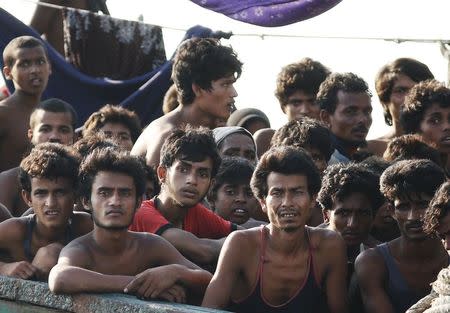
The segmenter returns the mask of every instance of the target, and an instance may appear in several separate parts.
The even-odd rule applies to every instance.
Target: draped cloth
[[[247,23],[261,26],[272,27],[287,25],[311,18],[321,14],[338,4],[341,0],[190,0],[198,5],[210,10],[223,14],[233,19]]]
[[[72,64],[82,72],[93,77],[107,77],[113,79],[127,79],[138,76],[156,69],[166,62],[165,52],[162,31],[161,27],[139,22],[114,18],[108,15],[101,15],[86,11],[65,7],[62,11],[63,18],[65,57],[68,62]]]
[[[165,93],[171,84],[170,80],[172,65],[170,60],[155,70],[127,80],[113,80],[105,78],[94,78],[80,72],[67,62],[48,43],[44,42],[47,48],[52,70],[47,87],[42,98],[59,98],[73,105],[79,116],[78,126],[82,125],[89,115],[106,104],[113,104],[120,105],[135,112],[140,118],[143,126],[162,115],[162,100]],[[39,34],[6,11],[0,8],[0,50],[3,51],[5,47],[13,38],[24,35],[30,35],[40,39]],[[219,32],[214,32],[210,29],[200,26],[196,26],[189,29],[184,36],[183,40],[193,37],[213,37],[220,38],[223,33]],[[8,89],[11,93],[15,90],[11,81],[6,81]],[[0,65],[4,66],[3,60],[0,60]]]

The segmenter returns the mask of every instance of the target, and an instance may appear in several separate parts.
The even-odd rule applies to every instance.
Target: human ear
[[[330,113],[328,111],[321,109],[319,114],[320,118],[321,121],[329,128],[331,128],[330,117]]]
[[[23,189],[22,188],[21,194],[23,199],[26,204],[30,207],[32,206],[31,195],[31,193]]]
[[[324,209],[322,209],[322,211],[323,219],[325,223],[329,223],[330,221],[330,210]]]
[[[6,79],[8,80],[12,80],[11,71],[11,70],[8,66],[4,66],[3,69],[3,73]]]
[[[267,214],[268,212],[266,204],[266,199],[264,198],[262,199],[258,199],[259,204],[260,203],[262,211]]]
[[[160,165],[159,165],[156,170],[158,178],[161,184],[165,183],[166,178],[167,170],[164,166]]]
[[[30,142],[32,141],[33,135],[33,131],[30,127],[30,129],[28,129],[27,134],[27,136]]]
[[[204,91],[200,86],[195,83],[192,83],[191,87],[196,97],[201,96]]]
[[[84,208],[88,211],[92,212],[91,206],[91,202],[90,199],[87,198],[83,196],[82,198],[81,196],[81,202]]]

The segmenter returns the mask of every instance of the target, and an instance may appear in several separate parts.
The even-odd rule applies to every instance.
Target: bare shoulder
[[[341,236],[336,232],[325,228],[311,227],[307,226],[310,238],[310,243],[314,249],[321,251],[333,251],[337,249],[345,248],[345,243]]]
[[[77,211],[74,211],[72,217],[72,223],[76,235],[82,235],[86,234],[91,231],[92,231],[93,227],[93,224],[91,216],[89,213]]]
[[[4,171],[0,173],[0,181],[4,182],[8,181],[9,182],[13,182],[17,184],[18,184],[18,181],[19,167],[14,167],[16,168],[9,169]]]
[[[80,266],[88,269],[93,259],[94,249],[95,249],[93,245],[94,241],[92,236],[92,232],[85,235],[77,238],[72,241],[63,248],[60,254],[60,257],[58,261],[59,264],[63,264]]]
[[[250,254],[254,249],[258,248],[261,236],[261,227],[255,227],[255,228],[233,231],[226,239],[224,245],[224,249],[234,249],[241,253]]]
[[[368,266],[373,267],[373,266],[381,268],[385,268],[384,261],[384,260],[381,254],[379,253],[377,248],[375,247],[376,248],[371,248],[366,250],[359,254],[355,261],[355,267]]]
[[[1,241],[12,240],[14,241],[23,240],[26,232],[26,228],[28,217],[14,217],[6,220],[0,223],[0,233]]]

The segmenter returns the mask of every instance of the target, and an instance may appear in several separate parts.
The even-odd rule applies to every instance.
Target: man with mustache
[[[174,131],[167,137],[161,150],[161,160],[156,172],[161,183],[161,191],[154,199],[143,202],[141,207],[137,212],[129,229],[133,231],[154,233],[162,236],[175,246],[184,256],[198,264],[213,264],[217,259],[225,237],[232,231],[238,229],[236,225],[223,219],[201,204],[219,168],[221,161],[212,132],[205,128],[193,128],[189,127],[184,130],[178,129]]]
[[[60,99],[53,98],[42,101],[33,111],[29,119],[29,127],[27,134],[29,140],[32,146],[46,142],[51,142],[60,143],[64,145],[72,145],[74,141],[76,124],[78,119],[75,111],[71,105]],[[17,217],[22,215],[29,207],[24,201],[21,195],[21,190],[18,181],[19,167],[16,167],[0,173],[0,201],[0,202],[8,208],[12,215]]]
[[[30,36],[21,36],[10,41],[3,51],[3,60],[4,64],[3,73],[5,78],[13,83],[15,90],[13,94],[4,100],[0,102],[0,172],[18,166],[24,154],[29,148],[29,142],[27,139],[27,132],[30,115],[39,103],[42,95],[47,86],[48,79],[51,73],[51,67],[46,48],[42,41]]]
[[[360,147],[366,145],[366,137],[372,122],[371,111],[372,113],[371,96],[367,83],[363,79],[352,73],[334,73],[327,77],[320,87],[317,97],[317,101],[320,106],[320,119],[328,126],[331,131],[335,146],[335,150],[328,164],[345,163],[349,162]]]
[[[237,95],[234,84],[241,74],[242,63],[238,59],[236,54],[231,47],[221,45],[218,40],[210,38],[206,39],[194,38],[184,42],[179,48],[174,59],[172,78],[176,86],[180,105],[174,110],[150,123],[136,141],[131,153],[135,155],[145,156],[148,166],[158,166],[160,158],[160,151],[165,139],[177,128],[187,124],[207,127],[212,129],[218,126],[218,120],[227,120],[234,108],[234,99]]]
[[[391,165],[382,175],[380,181],[380,188],[385,197],[391,202],[393,210],[392,215],[397,222],[401,233],[400,237],[371,249],[365,251],[357,257],[355,264],[355,270],[360,287],[363,301],[366,312],[402,313],[431,291],[430,284],[436,279],[438,272],[449,264],[449,256],[437,236],[426,234],[423,228],[423,217],[428,209],[428,205],[434,194],[439,187],[445,180],[445,174],[439,166],[428,160],[404,160]]]

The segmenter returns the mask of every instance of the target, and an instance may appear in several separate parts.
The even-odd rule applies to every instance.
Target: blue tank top
[[[309,236],[308,231],[306,231],[309,249],[308,266],[308,271],[304,280],[299,282],[299,288],[292,298],[280,305],[272,305],[263,297],[263,285],[262,279],[266,240],[266,228],[261,226],[261,252],[255,286],[252,292],[246,298],[232,303],[228,310],[239,313],[266,313],[277,312],[316,313],[328,312],[326,302],[326,298],[319,284],[316,280],[314,273],[313,256],[311,247],[309,244]]]

